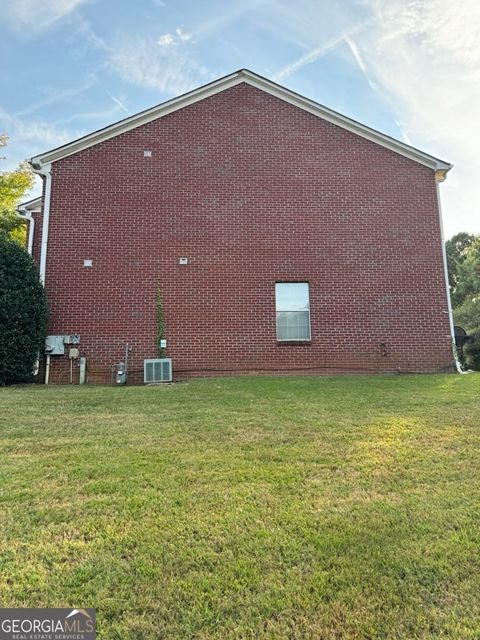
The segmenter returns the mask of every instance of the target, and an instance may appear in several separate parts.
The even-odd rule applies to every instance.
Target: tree
[[[457,290],[461,276],[461,267],[467,255],[468,249],[470,245],[475,239],[475,235],[470,234],[463,232],[457,234],[445,243],[446,249],[448,269],[448,274],[452,303],[453,308],[461,302],[461,294]]]
[[[480,234],[471,241],[466,250],[458,272],[458,280],[456,288],[457,298],[457,306],[462,306],[464,303],[476,298],[480,295]]]
[[[46,330],[47,314],[46,296],[35,265],[30,255],[17,243],[4,237],[0,236],[0,385],[26,382],[32,379],[32,374],[39,351],[43,348]]]
[[[17,242],[23,246],[25,241],[25,221],[20,218],[16,213],[16,206],[20,200],[24,197],[26,192],[33,186],[34,179],[34,175],[27,162],[21,162],[15,170],[7,172],[0,172],[0,237],[5,237]],[[8,139],[5,134],[0,134],[0,149],[6,146]]]
[[[472,338],[463,346],[463,355],[467,366],[474,369],[480,369],[480,235],[473,235],[461,232],[446,243],[447,255],[453,312],[455,323],[463,327]]]

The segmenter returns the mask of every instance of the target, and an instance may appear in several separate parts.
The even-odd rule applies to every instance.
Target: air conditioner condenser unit
[[[172,362],[170,358],[161,358],[157,359],[144,359],[144,383],[147,384],[153,383],[172,382]]]

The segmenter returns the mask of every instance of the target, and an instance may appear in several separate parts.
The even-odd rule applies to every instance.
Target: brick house
[[[78,352],[86,366],[88,382],[110,382],[114,365],[124,359],[128,343],[128,382],[143,382],[144,360],[158,357],[158,328],[157,289],[161,293],[167,357],[172,359],[174,376],[261,372],[297,373],[350,372],[432,372],[453,370],[451,318],[446,282],[438,187],[451,165],[349,119],[249,71],[244,69],[32,159],[32,167],[44,177],[43,198],[26,203],[20,211],[35,223],[30,230],[30,246],[47,290],[51,310],[50,335],[79,334]],[[64,354],[50,358],[50,382],[79,382],[78,359],[71,363],[68,344]]]

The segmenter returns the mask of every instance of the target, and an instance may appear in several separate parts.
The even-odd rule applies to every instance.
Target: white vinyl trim
[[[99,130],[58,148],[32,158],[32,166],[39,169],[46,163],[54,162],[88,148],[195,103],[241,83],[247,83],[301,109],[395,152],[432,169],[447,172],[452,165],[353,120],[277,84],[248,70],[243,69],[194,90]]]
[[[30,255],[32,255],[33,247],[34,233],[35,225],[35,221],[31,214],[34,212],[39,212],[41,209],[41,198],[35,198],[35,199],[22,203],[17,206],[17,214],[28,221],[28,235],[27,250]]]

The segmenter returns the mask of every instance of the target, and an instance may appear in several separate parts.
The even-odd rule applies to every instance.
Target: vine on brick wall
[[[157,348],[158,356],[161,358],[165,357],[165,349],[161,345],[161,341],[164,339],[165,333],[164,315],[163,308],[163,302],[161,290],[159,282],[157,282],[156,289],[156,334]]]

